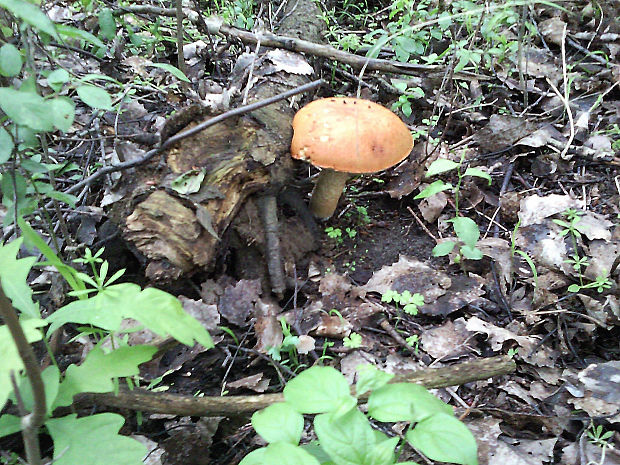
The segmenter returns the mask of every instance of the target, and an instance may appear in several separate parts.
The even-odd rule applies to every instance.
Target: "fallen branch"
[[[205,23],[210,34],[217,34],[239,40],[245,44],[260,45],[265,47],[286,49],[293,52],[304,53],[340,62],[349,65],[355,69],[363,69],[410,75],[422,75],[432,72],[444,72],[447,67],[439,65],[428,65],[400,62],[389,60],[365,57],[340,50],[328,45],[319,44],[296,38],[281,36],[268,32],[254,33],[224,24],[219,18],[211,17],[206,19]],[[120,8],[114,11],[115,16],[126,13],[145,14],[175,17],[176,9],[154,7],[146,5],[132,5]],[[460,72],[453,75],[458,78],[465,79],[475,77],[482,80],[487,77],[467,72]],[[186,16],[191,20],[198,21],[196,12],[185,10]]]
[[[301,93],[306,92],[324,84],[324,80],[317,80],[288,91],[260,101],[251,104],[236,108],[211,118],[166,140],[162,145],[149,151],[140,158],[108,166],[101,169],[87,178],[75,184],[64,192],[68,193],[73,193],[90,184],[101,177],[111,173],[135,167],[144,164],[176,143],[201,131],[234,116],[245,114],[272,104],[279,101]]]
[[[121,389],[118,394],[108,393],[86,393],[76,396],[74,406],[83,407],[93,404],[132,410],[184,416],[228,416],[247,415],[284,399],[283,394],[266,394],[250,396],[195,397],[166,393],[157,393],[141,390],[133,390]],[[451,366],[434,369],[427,369],[404,376],[395,377],[391,382],[410,382],[420,384],[428,388],[436,388],[459,385],[511,373],[516,370],[516,362],[507,356],[494,357],[466,362]],[[365,400],[363,395],[360,400]]]

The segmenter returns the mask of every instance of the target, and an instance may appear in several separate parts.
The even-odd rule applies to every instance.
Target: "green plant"
[[[595,281],[584,284],[584,279],[583,272],[589,264],[589,260],[587,256],[581,256],[579,253],[578,240],[582,237],[578,227],[581,217],[584,213],[575,209],[569,208],[563,214],[567,220],[553,219],[552,221],[563,228],[560,232],[560,236],[570,236],[573,253],[565,262],[570,264],[577,274],[579,280],[579,284],[574,283],[568,287],[568,291],[575,293],[585,289],[596,289],[600,293],[612,287],[612,282],[606,275],[600,275],[596,277]]]
[[[447,190],[454,193],[455,217],[449,220],[452,224],[455,233],[460,242],[459,253],[456,260],[462,256],[468,259],[477,260],[482,258],[482,252],[476,247],[480,234],[478,226],[472,219],[460,216],[459,208],[460,188],[464,178],[468,176],[481,178],[487,180],[491,185],[491,178],[489,174],[477,168],[469,167],[463,172],[464,153],[459,162],[446,159],[437,159],[428,168],[425,177],[429,177],[455,170],[458,178],[455,186],[440,180],[433,182],[417,195],[413,199],[423,199]],[[449,254],[458,243],[454,241],[443,241],[434,247],[432,252],[434,256],[444,256]]]
[[[354,272],[356,269],[356,261],[354,260],[350,261],[350,262],[348,261],[343,263],[343,266],[348,269],[349,272]]]
[[[591,422],[586,432],[587,437],[589,442],[601,448],[601,458],[597,461],[599,462],[593,461],[588,462],[588,464],[602,464],[606,463],[605,457],[607,449],[613,447],[609,440],[613,437],[613,431],[605,431],[602,425],[595,425]]]
[[[354,210],[354,212],[349,211],[346,215],[347,218],[351,218],[352,216],[356,216],[356,220],[359,224],[363,225],[370,224],[371,220],[366,207],[357,205]],[[355,231],[353,228],[352,230],[354,233]],[[352,237],[356,236],[354,234]]]
[[[412,113],[412,104],[414,100],[424,98],[424,90],[419,87],[408,88],[408,84],[404,81],[394,80],[392,82],[393,86],[402,93],[397,101],[393,103],[392,110],[400,110],[406,117],[410,117]]]
[[[229,1],[225,0],[221,2],[217,0],[215,0],[217,14],[220,14],[227,23],[239,28],[242,28],[252,30],[254,26],[254,10],[255,4],[253,0],[239,0]]]
[[[80,261],[91,266],[93,278],[63,263],[26,222],[20,219],[19,224],[28,243],[35,246],[64,277],[78,299],[63,306],[46,318],[42,318],[26,279],[36,260],[34,257],[19,259],[17,254],[24,240],[20,238],[0,247],[0,281],[2,290],[14,308],[4,308],[3,312],[19,312],[21,330],[29,343],[48,340],[52,333],[65,324],[89,325],[107,334],[120,334],[122,320],[129,318],[135,320],[159,336],[170,337],[190,346],[197,342],[208,348],[213,346],[210,336],[198,321],[184,312],[179,299],[156,288],[141,289],[138,285],[127,283],[111,284],[122,275],[119,271],[106,281],[108,264],[100,258],[100,252],[93,255],[90,251]],[[0,325],[0,346],[4,348],[2,366],[0,373],[0,408],[10,399],[15,403],[17,392],[24,409],[29,412],[42,407],[38,400],[42,394],[46,405],[42,421],[54,444],[53,461],[60,465],[73,465],[77,463],[101,463],[101,456],[111,463],[141,464],[146,451],[144,446],[133,439],[117,434],[124,422],[123,416],[112,413],[102,413],[79,418],[74,414],[54,418],[53,413],[57,407],[66,407],[72,404],[74,396],[82,392],[111,392],[116,389],[118,378],[137,377],[139,364],[150,360],[157,351],[156,347],[145,345],[127,346],[121,338],[116,338],[112,349],[104,349],[99,343],[86,356],[80,365],[72,364],[62,374],[55,364],[40,372],[45,392],[36,394],[31,387],[30,380],[24,373],[25,364],[13,340],[6,325]],[[0,417],[0,437],[23,430],[23,418],[3,413]],[[12,387],[11,376],[15,377],[17,391]],[[29,369],[40,370],[36,364]]]
[[[325,228],[325,231],[328,237],[335,240],[339,244],[343,242],[342,235],[342,230],[339,228],[335,228],[330,226]]]
[[[21,459],[19,455],[13,452],[10,452],[5,455],[0,456],[0,465],[18,465],[22,463]]]
[[[367,416],[358,409],[356,399],[343,375],[331,367],[313,366],[290,381],[284,389],[285,402],[276,403],[252,415],[252,426],[269,445],[253,451],[241,461],[241,465],[275,464],[284,463],[295,463],[301,465],[315,465],[331,463],[354,465],[391,465],[397,463],[396,448],[400,451],[407,443],[432,460],[471,465],[477,465],[477,448],[474,438],[465,425],[453,415],[452,408],[435,397],[420,385],[405,383],[386,384],[393,377],[370,366],[360,371],[355,388],[357,397],[370,391]],[[402,439],[398,437],[389,437],[384,433],[372,427],[368,417],[380,422],[405,422],[409,425]],[[299,444],[304,427],[304,414],[314,415],[313,426],[318,441],[303,445]]]
[[[283,340],[280,345],[269,348],[267,353],[271,356],[273,360],[280,362],[284,365],[289,364],[296,370],[304,366],[304,365],[300,363],[298,356],[297,348],[300,342],[299,337],[294,335],[291,330],[291,326],[286,321],[284,317],[279,319],[281,325],[283,336]],[[286,353],[289,357],[284,360],[282,358],[282,353]]]
[[[520,255],[526,262],[532,271],[532,275],[534,279],[534,288],[536,289],[538,286],[538,275],[536,266],[534,262],[530,256],[525,252],[516,248],[516,241],[517,235],[520,225],[520,220],[518,220],[515,226],[511,236],[511,257],[514,258],[515,254]],[[533,294],[533,300],[535,297]]]
[[[609,446],[609,440],[613,435],[613,431],[605,431],[602,425],[596,425],[592,422],[586,432],[588,438],[591,443],[599,446],[604,448]]]
[[[414,348],[415,355],[416,354],[418,354],[419,348],[419,335],[418,337],[417,333],[406,338],[406,340],[407,344],[408,344]]]
[[[620,151],[620,126],[617,122],[611,125],[603,132],[613,138],[612,145],[611,147],[613,151]]]
[[[418,293],[411,294],[410,291],[406,290],[401,293],[393,290],[387,290],[382,295],[381,301],[388,303],[395,303],[397,308],[402,304],[404,312],[410,315],[417,315],[420,306],[424,305],[424,297],[422,294]]]
[[[341,245],[344,241],[343,235],[343,231],[339,228],[330,227],[325,227],[325,231],[328,237],[335,240],[337,244]],[[347,227],[345,230],[346,235],[349,239],[353,239],[357,236],[357,231],[353,228]]]
[[[348,348],[355,349],[361,347],[362,341],[362,336],[357,333],[353,332],[348,336],[346,336],[343,340],[343,345]]]

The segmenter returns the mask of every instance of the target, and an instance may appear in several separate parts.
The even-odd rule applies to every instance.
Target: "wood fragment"
[[[184,416],[229,416],[248,415],[274,403],[284,401],[283,394],[266,394],[250,396],[195,397],[166,393],[156,393],[138,389],[131,391],[122,388],[118,394],[108,393],[83,393],[75,397],[74,407],[82,407],[96,405],[156,413],[170,414]],[[408,382],[420,384],[428,388],[436,388],[459,385],[475,381],[508,374],[516,371],[516,362],[505,355],[466,362],[451,366],[419,371],[407,375],[395,377],[391,382]],[[367,395],[359,397],[362,401],[366,399]]]

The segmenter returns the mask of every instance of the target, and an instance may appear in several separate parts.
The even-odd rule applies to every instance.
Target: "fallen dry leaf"
[[[231,323],[240,326],[244,326],[246,321],[252,310],[255,302],[257,302],[262,291],[260,280],[241,280],[233,286],[227,286],[224,290],[222,295],[219,300],[218,309],[221,315]]]
[[[480,332],[488,335],[492,351],[498,352],[502,350],[504,342],[509,341],[515,341],[519,346],[519,357],[528,363],[541,366],[553,367],[558,355],[555,351],[540,344],[540,336],[520,336],[507,329],[498,327],[490,323],[484,321],[477,317],[472,317],[466,323],[467,330],[474,332]]]

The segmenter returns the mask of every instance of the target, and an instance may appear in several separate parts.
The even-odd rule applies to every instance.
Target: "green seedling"
[[[569,208],[563,214],[566,220],[554,219],[552,221],[563,228],[560,232],[560,236],[568,236],[571,241],[573,253],[565,262],[570,264],[577,274],[579,280],[579,284],[572,284],[568,287],[568,291],[575,293],[585,289],[595,289],[600,293],[612,287],[612,282],[606,275],[600,275],[596,277],[595,281],[588,283],[584,283],[584,277],[583,272],[589,264],[589,257],[579,255],[578,241],[582,236],[578,228],[581,217],[584,213],[575,209]]]
[[[432,460],[467,465],[477,465],[477,447],[474,437],[464,424],[455,417],[452,408],[431,394],[422,386],[410,383],[388,383],[393,376],[370,366],[358,368],[358,379],[354,390],[357,396],[370,392],[367,403],[367,415],[357,407],[358,402],[344,376],[332,367],[313,366],[288,382],[283,393],[285,402],[276,403],[252,415],[252,426],[268,445],[253,451],[241,461],[240,465],[284,463],[282,457],[287,457],[287,462],[302,465],[318,465],[328,463],[355,465],[379,464],[384,465],[396,465],[398,458],[395,452],[409,445]],[[389,437],[375,426],[377,422],[404,422],[408,425],[403,436]],[[303,415],[313,415],[312,425],[317,441],[308,444],[299,445],[306,421]]]
[[[477,168],[468,167],[465,171],[462,170],[465,154],[463,153],[459,162],[445,159],[438,159],[429,166],[425,178],[456,170],[458,180],[455,186],[440,180],[435,181],[413,198],[422,199],[430,197],[444,191],[450,191],[454,194],[455,212],[455,217],[449,220],[459,241],[444,241],[435,246],[432,252],[434,256],[445,256],[452,252],[455,246],[460,243],[457,261],[462,257],[474,260],[480,260],[483,255],[476,245],[480,236],[478,225],[471,219],[459,215],[460,188],[464,178],[468,176],[481,178],[487,180],[491,185],[491,178],[489,174]]]
[[[417,315],[420,306],[424,305],[424,297],[422,294],[418,293],[411,294],[410,291],[406,290],[401,293],[393,290],[388,290],[382,294],[381,302],[394,303],[398,309],[400,304],[405,312],[410,315]]]
[[[357,231],[353,228],[347,227],[344,231],[344,235],[342,229],[336,228],[330,226],[330,227],[325,228],[325,232],[329,238],[334,240],[339,245],[344,244],[344,238],[345,234],[350,239],[354,239],[357,235]]]
[[[78,263],[90,265],[93,276],[82,273],[63,263],[41,237],[22,218],[18,220],[23,237],[0,246],[0,279],[3,292],[11,302],[10,311],[19,313],[21,332],[28,344],[43,341],[49,348],[49,338],[65,324],[74,326],[86,325],[91,334],[119,334],[122,320],[131,318],[162,338],[170,337],[189,346],[199,343],[208,348],[213,346],[212,340],[200,323],[184,311],[180,301],[176,297],[153,287],[144,289],[133,283],[111,283],[122,275],[119,272],[107,280],[108,264],[101,258],[102,250],[94,253],[87,249],[83,258],[78,259]],[[128,346],[125,342],[126,335],[116,339],[110,349],[98,343],[86,356],[80,365],[70,364],[63,373],[53,364],[38,373],[43,385],[45,405],[33,394],[18,349],[5,325],[0,325],[0,346],[4,347],[3,362],[6,369],[0,371],[0,408],[4,412],[0,417],[0,437],[18,432],[23,428],[22,418],[5,411],[4,407],[10,398],[16,404],[18,392],[20,405],[27,413],[39,408],[43,417],[41,422],[54,444],[53,453],[54,462],[60,465],[70,465],[84,461],[93,462],[111,450],[118,450],[116,457],[119,463],[140,463],[147,449],[135,440],[117,433],[125,421],[121,416],[113,413],[100,413],[78,417],[74,414],[52,417],[52,411],[72,405],[74,396],[84,392],[104,393],[116,391],[120,377],[126,379],[130,386],[135,384],[131,379],[139,375],[139,365],[151,360],[157,351],[157,347],[145,345]],[[72,288],[77,300],[70,301],[43,319],[38,304],[32,300],[33,293],[26,280],[36,261],[35,257],[17,258],[25,238],[47,258],[47,265],[54,266]],[[96,437],[84,437],[83,431],[98,431]]]
[[[591,423],[586,433],[589,441],[594,444],[600,447],[609,447],[609,441],[613,436],[613,431],[605,431],[602,425],[594,425],[594,423]]]
[[[352,332],[351,334],[343,339],[343,345],[348,348],[355,349],[361,347],[362,341],[362,337],[359,333]]]
[[[419,349],[419,335],[418,337],[417,333],[406,338],[406,340],[407,344],[408,344],[414,348],[414,351],[417,356]]]
[[[602,425],[595,426],[592,421],[586,433],[589,442],[601,448],[601,458],[596,462],[594,461],[588,462],[594,464],[602,464],[606,463],[605,457],[607,449],[613,447],[609,440],[613,437],[613,431],[605,431]]]
[[[273,360],[280,362],[284,365],[290,363],[293,368],[297,369],[300,365],[298,357],[297,348],[299,341],[299,337],[292,334],[290,325],[287,323],[285,318],[280,318],[279,320],[281,325],[283,336],[283,342],[278,346],[271,347],[267,352]],[[289,359],[282,361],[282,353],[286,353]]]
[[[397,101],[392,104],[392,110],[399,110],[407,117],[411,116],[413,109],[412,105],[415,105],[415,100],[424,98],[425,94],[423,89],[419,87],[408,88],[408,84],[404,81],[392,80],[392,85],[402,93]]]

